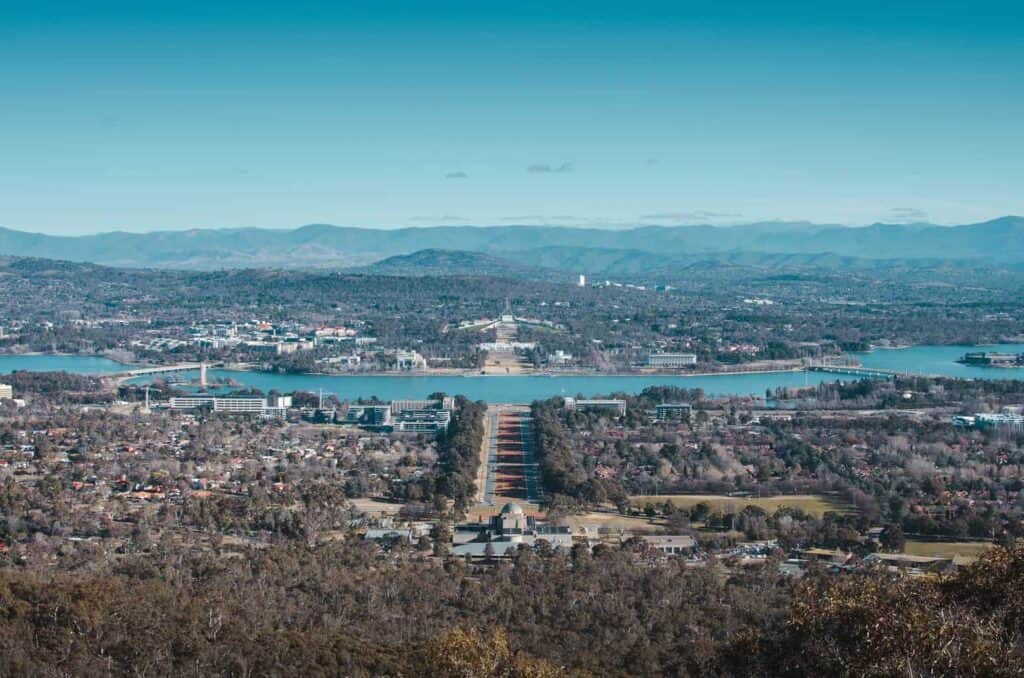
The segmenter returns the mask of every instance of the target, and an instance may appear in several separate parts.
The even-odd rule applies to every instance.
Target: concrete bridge
[[[114,373],[111,375],[115,378],[126,380],[149,375],[195,371],[199,371],[204,374],[207,368],[213,368],[220,367],[224,364],[219,362],[217,363],[180,363],[172,365],[163,365],[137,368]]]
[[[893,379],[901,375],[910,375],[909,371],[904,373],[890,370],[847,365],[812,364],[807,367],[808,371],[829,373],[864,378]]]

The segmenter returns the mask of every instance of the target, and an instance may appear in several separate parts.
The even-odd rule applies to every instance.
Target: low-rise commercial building
[[[392,427],[394,431],[403,432],[439,433],[447,430],[451,419],[451,410],[441,409],[421,409],[417,410],[403,410],[392,419]]]
[[[684,535],[641,535],[638,538],[651,548],[655,549],[666,555],[685,555],[692,554],[696,549],[697,544],[695,540],[692,536]]]
[[[663,403],[656,406],[656,418],[661,421],[668,420],[675,420],[684,419],[689,416],[692,409],[691,405],[687,403]]]
[[[1024,433],[1024,415],[1013,413],[981,413],[971,416],[953,416],[952,421],[955,427],[972,428],[980,430],[995,429],[1017,433]]]
[[[356,426],[370,430],[404,432],[439,433],[447,430],[452,417],[453,399],[447,397],[439,400],[409,400],[395,401],[389,404],[350,405],[341,423]]]
[[[391,422],[392,415],[390,405],[384,404],[375,404],[371,405],[350,405],[345,415],[343,423],[358,426],[365,428],[377,428],[388,426]]]
[[[650,367],[675,368],[687,367],[695,365],[697,361],[697,355],[688,353],[654,353],[647,356],[646,365]]]
[[[454,398],[450,396],[446,396],[441,399],[430,399],[414,400],[408,399],[391,401],[390,406],[393,415],[397,415],[404,411],[425,410],[435,409],[450,410],[454,409]]]
[[[573,355],[560,349],[548,355],[547,362],[551,365],[565,365],[569,364],[574,360]]]
[[[204,395],[200,396],[189,396],[171,397],[170,402],[170,408],[176,410],[184,410],[208,407],[214,411],[260,413],[266,405],[266,400],[261,397],[223,397]]]
[[[424,369],[428,366],[426,359],[416,351],[398,351],[395,355],[395,365],[397,370],[415,370]]]
[[[190,410],[204,408],[208,408],[215,412],[246,414],[255,414],[271,417],[283,417],[291,406],[291,396],[280,396],[269,400],[258,396],[230,396],[226,397],[207,395],[196,395],[192,396],[180,396],[172,397],[169,401],[169,407],[173,410]]]
[[[579,399],[568,397],[563,399],[566,409],[578,411],[606,411],[613,412],[620,416],[624,415],[626,412],[627,405],[625,400],[617,399]]]
[[[1024,353],[977,352],[967,352],[958,362],[969,365],[999,367],[1009,367],[1018,366],[1024,364]]]

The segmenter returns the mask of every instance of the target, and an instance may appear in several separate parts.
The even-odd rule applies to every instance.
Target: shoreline
[[[768,369],[720,371],[714,372],[652,372],[634,373],[612,372],[592,372],[570,373],[545,371],[497,374],[480,374],[473,372],[436,372],[432,371],[400,372],[377,372],[373,371],[354,373],[300,372],[296,373],[238,367],[224,367],[211,368],[219,371],[267,374],[282,376],[307,376],[347,378],[367,377],[372,378],[390,377],[397,378],[423,378],[454,377],[472,379],[487,378],[618,378],[675,377],[681,378],[698,377],[733,376],[747,374],[759,374],[796,373],[809,371],[802,367]]]
[[[20,353],[0,353],[0,357],[75,357],[104,359],[128,367],[146,367],[139,363],[132,363],[123,361],[109,355],[94,353],[82,353],[31,351]]]
[[[261,368],[262,363],[234,362],[211,368],[225,375],[246,373],[279,377],[328,377],[340,380],[403,378],[411,381],[458,377],[469,380],[484,378],[508,379],[512,377],[527,378],[538,381],[545,379],[560,380],[565,379],[598,380],[602,378],[623,379],[677,380],[684,382],[693,379],[709,379],[717,377],[729,377],[809,373],[806,366],[787,361],[775,366],[764,360],[756,369],[744,369],[740,366],[731,365],[721,369],[712,369],[702,366],[693,371],[685,370],[638,370],[602,372],[591,370],[567,371],[543,369],[534,369],[517,372],[493,372],[483,373],[477,368],[434,368],[423,370],[397,372],[376,370],[348,372],[287,372]],[[109,364],[87,372],[96,376],[111,376],[134,369],[161,366],[153,363],[127,363],[108,355],[93,353],[27,351],[22,353],[0,353],[0,360],[43,358],[87,359],[105,361]],[[987,368],[985,372],[1006,374],[1006,378],[1024,366],[1006,365],[969,365],[951,358],[951,366],[974,368]],[[902,352],[919,347],[911,346],[874,346],[872,352],[895,351]],[[120,375],[119,382],[151,381],[144,376],[134,377]],[[1018,345],[1006,345],[1006,350],[1018,351],[1024,346]],[[957,347],[967,349],[972,347],[958,344],[940,346],[947,348]],[[37,365],[14,368],[40,371]],[[59,366],[49,368],[60,370]]]

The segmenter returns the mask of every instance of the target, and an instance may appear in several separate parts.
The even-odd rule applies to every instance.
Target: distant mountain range
[[[730,273],[741,275],[838,271],[890,277],[912,272],[926,271],[939,277],[981,270],[991,274],[1012,272],[1017,276],[1024,265],[994,263],[979,259],[927,259],[921,258],[875,259],[824,254],[772,254],[741,252],[682,255],[662,255],[635,250],[555,247],[507,252],[500,256],[476,252],[430,249],[388,258],[366,266],[347,268],[346,272],[385,275],[423,276],[436,275],[488,275],[515,278],[545,279],[555,281],[574,281],[577,274],[584,273],[593,281],[628,278],[634,282],[678,282],[681,278],[696,276],[712,271],[719,275]]]
[[[444,226],[382,230],[312,224],[291,230],[256,229],[217,229],[137,233],[115,232],[75,237],[53,236],[0,228],[0,255],[47,258],[123,267],[146,267],[205,270],[225,268],[341,268],[366,267],[398,273],[471,271],[509,274],[541,269],[573,271],[595,275],[648,271],[708,260],[744,265],[802,265],[870,267],[886,260],[969,263],[980,268],[989,265],[1017,268],[1024,264],[1024,217],[1009,216],[981,223],[956,226],[924,224],[877,224],[860,228],[802,222],[766,222],[737,226],[650,226],[614,230],[549,226]]]

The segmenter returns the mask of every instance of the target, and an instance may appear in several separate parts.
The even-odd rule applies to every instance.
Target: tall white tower
[[[205,390],[207,386],[207,364],[204,362],[200,362],[200,387]]]
[[[578,280],[578,287],[585,287],[586,283],[586,279],[584,274],[580,274]]]

